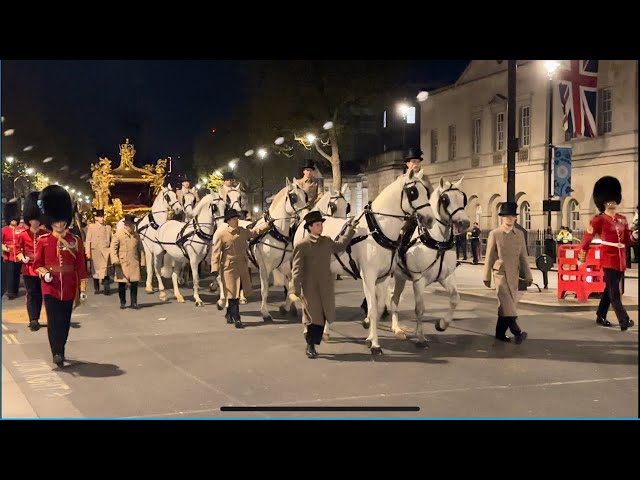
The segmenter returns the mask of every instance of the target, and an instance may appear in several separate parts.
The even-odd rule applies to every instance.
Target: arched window
[[[579,205],[576,200],[572,199],[569,204],[569,227],[572,231],[574,230],[578,230],[580,221]]]
[[[479,223],[477,224],[479,225],[481,224],[482,210],[481,204],[476,206],[475,218],[475,222]]]
[[[520,211],[520,223],[524,229],[529,230],[531,229],[531,212],[529,203],[525,201],[521,204]]]
[[[496,205],[496,214],[495,212],[496,218],[496,225],[494,226],[499,227],[501,224],[501,218],[499,215],[500,209],[502,202],[498,202]]]

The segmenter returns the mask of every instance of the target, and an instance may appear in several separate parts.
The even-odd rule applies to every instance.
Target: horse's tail
[[[167,255],[167,254],[163,252],[164,257],[163,258],[163,264],[160,272],[162,277],[165,278],[171,278],[172,273],[173,269],[173,263],[174,263],[170,255]]]

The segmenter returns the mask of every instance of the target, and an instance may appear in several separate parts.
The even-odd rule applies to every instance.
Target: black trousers
[[[604,268],[604,276],[606,287],[601,298],[597,313],[601,318],[606,318],[610,305],[613,306],[617,319],[621,323],[625,322],[630,318],[621,301],[620,283],[625,273],[612,269]]]
[[[480,243],[479,239],[477,240],[472,239],[471,242],[471,246],[473,257],[473,261],[474,263],[478,263],[480,259]]]
[[[59,354],[64,356],[66,344],[68,337],[74,300],[63,301],[48,295],[44,297],[44,302],[47,315],[47,323],[48,337],[52,354],[55,355]]]
[[[118,282],[118,292],[121,305],[126,303],[126,288],[127,284],[123,282]],[[129,285],[132,303],[137,303],[137,296],[138,282],[130,282]]]
[[[14,262],[2,261],[2,271],[3,283],[2,288],[3,294],[6,293],[15,297],[18,295],[21,269],[23,264],[22,262]]]
[[[41,279],[36,276],[31,276],[23,275],[23,279],[27,293],[26,298],[26,302],[27,310],[30,321],[38,321],[40,317],[42,305],[42,300]]]

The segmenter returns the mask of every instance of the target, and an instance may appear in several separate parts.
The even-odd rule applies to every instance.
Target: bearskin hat
[[[18,205],[16,201],[12,201],[5,204],[4,209],[4,218],[8,226],[12,220],[16,220],[15,221],[19,222],[20,218],[20,214]]]
[[[28,224],[32,220],[39,220],[42,224],[42,215],[39,207],[38,206],[38,200],[41,193],[37,191],[33,191],[26,196],[23,211],[23,217],[26,224]]]
[[[41,192],[39,201],[44,218],[44,224],[49,230],[54,222],[66,221],[68,226],[72,224],[73,207],[71,198],[68,192],[62,186],[56,185],[49,185]]]
[[[604,176],[595,183],[593,191],[593,200],[598,209],[602,213],[605,209],[605,202],[614,201],[620,205],[622,199],[621,192],[621,185],[617,178],[610,176]]]

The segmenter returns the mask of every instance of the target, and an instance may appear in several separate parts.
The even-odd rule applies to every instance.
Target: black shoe
[[[315,346],[312,344],[307,344],[306,352],[306,356],[307,354],[308,358],[313,359],[317,357],[318,355],[317,351],[315,350]]]
[[[126,309],[126,305],[125,303],[121,303],[120,305],[120,309]]]
[[[111,295],[111,293],[110,289],[108,285],[105,285],[104,288],[104,295],[109,296]]]
[[[130,308],[137,310],[140,308],[137,303],[132,303],[130,306]]]
[[[596,321],[597,324],[600,325],[607,327],[609,327],[612,325],[606,318],[600,317],[598,314]]]
[[[58,367],[62,368],[64,364],[64,356],[59,354],[57,354],[53,356],[53,363],[55,363]]]
[[[33,321],[30,321],[29,325],[29,329],[32,331],[37,331],[39,330],[41,326],[37,320]]]
[[[94,294],[97,295],[101,294],[101,291],[99,290],[94,290]]]
[[[510,342],[510,337],[506,336],[508,335],[502,334],[504,335],[496,335],[495,338],[503,342]]]
[[[528,335],[527,332],[526,332],[523,331],[518,334],[514,334],[515,342],[518,346],[519,345],[526,339]]]
[[[234,322],[233,318],[231,317],[230,313],[227,313],[225,316],[228,325],[229,324],[233,324]]]
[[[621,322],[620,325],[621,331],[625,331],[629,328],[634,326],[634,324],[633,320],[629,319],[628,318],[625,322]]]
[[[243,323],[242,322],[239,317],[235,319],[235,328],[240,329],[241,329],[245,328]]]

